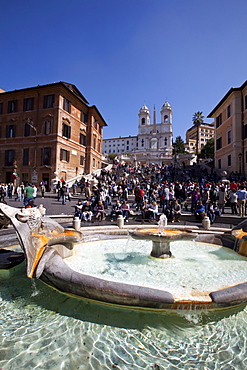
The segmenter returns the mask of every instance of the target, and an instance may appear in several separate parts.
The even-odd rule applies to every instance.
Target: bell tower
[[[150,125],[150,113],[148,107],[144,104],[141,108],[138,115],[139,117],[139,128],[141,128],[141,127]]]
[[[172,109],[167,100],[163,105],[161,109],[161,124],[166,126],[165,131],[170,132],[172,132]]]

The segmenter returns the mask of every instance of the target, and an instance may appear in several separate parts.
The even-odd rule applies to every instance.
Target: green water
[[[97,304],[87,302],[61,294],[46,286],[40,281],[32,281],[25,276],[25,263],[14,269],[0,272],[0,368],[8,370],[25,369],[45,369],[92,370],[115,369],[126,370],[145,369],[152,370],[167,369],[196,370],[219,369],[247,369],[247,352],[246,348],[247,328],[247,311],[244,307],[237,309],[218,312],[167,312],[163,314],[155,314],[107,307]]]

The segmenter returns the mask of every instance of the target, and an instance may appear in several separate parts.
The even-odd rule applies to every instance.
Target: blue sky
[[[247,0],[76,0],[35,0],[2,0],[0,12],[1,29],[0,34],[1,56],[0,61],[0,87],[6,91],[61,81],[65,81],[76,85],[91,105],[96,104],[108,125],[104,132],[104,138],[133,135],[137,134],[139,108],[145,103],[152,113],[155,104],[157,112],[157,124],[160,118],[159,110],[167,99],[173,108],[173,126],[174,138],[180,135],[185,140],[185,132],[192,124],[192,117],[195,112],[202,111],[205,118],[230,88],[240,86],[247,78],[246,68],[247,52],[246,44],[247,30]],[[209,118],[205,122],[213,122]]]

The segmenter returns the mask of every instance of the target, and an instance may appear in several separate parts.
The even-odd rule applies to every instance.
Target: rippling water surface
[[[41,282],[28,279],[25,275],[25,263],[14,269],[0,272],[0,368],[8,370],[25,369],[66,369],[70,370],[113,369],[127,370],[142,369],[177,369],[186,370],[197,369],[201,370],[212,369],[247,369],[247,311],[245,307],[225,311],[213,312],[195,312],[191,311],[171,312],[160,314],[114,308],[84,301],[64,295],[48,287]]]

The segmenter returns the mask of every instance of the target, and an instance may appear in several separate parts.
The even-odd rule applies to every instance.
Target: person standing
[[[240,217],[244,217],[245,213],[245,209],[246,203],[247,193],[244,187],[245,186],[241,186],[239,190],[236,193],[236,194],[238,198],[239,214]]]
[[[25,208],[29,203],[29,202],[34,200],[34,189],[31,184],[27,184],[24,188],[24,200],[23,202]]]
[[[44,198],[45,194],[45,190],[46,190],[45,186],[42,182],[40,186],[42,198]]]
[[[230,191],[229,196],[229,200],[231,208],[231,210],[232,214],[236,214],[236,215],[238,214],[237,209],[237,207],[238,197],[236,193],[236,189],[234,188]]]
[[[62,199],[62,204],[64,205],[66,204],[67,188],[65,184],[66,183],[63,183],[61,188],[60,189],[60,195]]]

